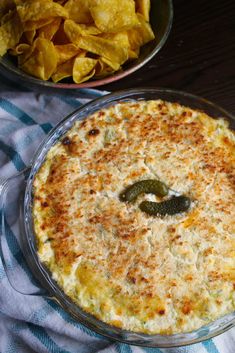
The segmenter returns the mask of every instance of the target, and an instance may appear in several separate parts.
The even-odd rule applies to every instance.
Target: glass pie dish
[[[134,345],[163,348],[168,347],[177,347],[199,342],[208,339],[224,332],[235,325],[235,312],[224,316],[213,322],[194,331],[183,333],[168,335],[155,334],[151,335],[128,331],[106,324],[83,310],[67,297],[63,291],[52,278],[51,273],[38,259],[37,248],[34,231],[32,211],[33,199],[33,182],[35,175],[44,161],[49,150],[73,125],[75,121],[85,119],[94,112],[120,102],[160,99],[171,102],[176,102],[194,109],[201,110],[215,118],[223,118],[228,120],[231,129],[235,129],[235,119],[232,115],[216,105],[204,99],[186,93],[163,89],[145,88],[139,89],[125,90],[113,93],[97,99],[83,106],[71,114],[58,124],[49,134],[39,148],[28,168],[7,180],[3,181],[0,186],[2,215],[1,252],[3,262],[10,284],[18,291],[27,295],[36,295],[48,297],[57,302],[64,310],[70,314],[79,322],[98,333],[115,340]],[[30,279],[25,277],[23,271],[19,282],[17,274],[10,270],[9,259],[11,255],[8,240],[8,224],[14,225],[19,235],[18,240],[32,274],[35,276]],[[14,220],[12,209],[14,209]]]

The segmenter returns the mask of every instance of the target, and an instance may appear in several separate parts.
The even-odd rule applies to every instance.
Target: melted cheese
[[[136,332],[169,334],[194,330],[235,309],[235,207],[234,203],[235,179],[235,138],[224,119],[216,120],[201,112],[178,105],[158,100],[122,103],[95,113],[83,121],[76,122],[74,126],[49,152],[34,181],[34,223],[40,260],[48,266],[54,278],[67,295],[82,308],[106,323]],[[119,195],[125,187],[137,181],[149,178],[162,180],[172,189],[191,198],[192,206],[188,212],[162,218],[149,216],[141,212],[137,205],[144,200],[160,200],[153,195],[141,195],[134,204],[119,201]]]

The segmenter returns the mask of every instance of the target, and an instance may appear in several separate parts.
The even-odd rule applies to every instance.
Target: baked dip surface
[[[235,138],[226,121],[221,119],[216,120],[201,112],[184,107],[178,104],[157,100],[120,103],[92,114],[86,120],[78,121],[60,141],[51,148],[34,181],[34,199],[33,212],[39,259],[49,268],[53,277],[66,294],[82,308],[108,324],[136,332],[169,334],[194,330],[226,314],[235,311]],[[141,211],[138,205],[144,200],[163,201],[153,194],[141,194],[135,202],[121,202],[120,195],[127,186],[145,179],[160,180],[170,188],[191,199],[191,205],[188,211],[165,217],[151,216]]]

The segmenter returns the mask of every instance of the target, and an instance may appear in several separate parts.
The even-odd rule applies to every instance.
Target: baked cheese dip
[[[224,119],[213,119],[204,113],[180,105],[159,100],[122,102],[94,113],[85,120],[79,121],[50,149],[44,162],[34,179],[34,203],[33,207],[34,227],[37,240],[39,260],[50,270],[53,278],[68,296],[80,307],[105,323],[127,330],[150,334],[169,334],[192,331],[222,316],[235,311],[235,136]],[[145,180],[156,181],[167,188],[166,193],[143,192],[136,195],[135,200],[128,200],[124,194],[131,186]],[[170,209],[166,214],[149,214],[139,206],[144,203],[163,204]],[[169,205],[175,193],[191,201],[184,210],[174,204],[174,213]]]

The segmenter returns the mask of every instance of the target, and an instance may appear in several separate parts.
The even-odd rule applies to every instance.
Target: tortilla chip
[[[82,24],[91,24],[93,21],[92,17],[90,13],[89,6],[89,1],[79,0],[71,0],[67,1],[64,7],[68,12],[69,18],[77,23]]]
[[[129,40],[128,35],[126,31],[121,31],[123,32],[113,33],[106,33],[102,35],[102,39],[103,38],[117,45],[117,46],[122,48],[127,54],[128,55],[130,48]],[[121,63],[113,60],[111,60],[103,55],[102,54],[101,58],[107,65],[109,68],[116,71],[120,69]]]
[[[53,21],[46,25],[42,27],[38,30],[38,37],[41,37],[50,40],[52,40],[53,37],[58,30],[61,22],[61,18],[59,17],[58,17],[53,20]]]
[[[91,58],[83,57],[85,58],[80,57],[76,57],[73,68],[73,79],[75,83],[80,83],[85,81],[91,78],[95,73],[95,67],[97,63],[97,60]]]
[[[120,46],[127,48],[129,48],[130,44],[129,45],[129,40],[127,31],[120,31],[122,32],[114,33],[105,33],[101,35],[101,37],[115,43]]]
[[[27,2],[17,6],[17,10],[20,18],[23,23],[29,21],[37,21],[50,18],[53,17],[61,17],[66,18],[68,17],[68,13],[66,9],[62,6],[49,0],[45,1],[37,0],[39,1]]]
[[[99,78],[103,78],[109,76],[116,71],[114,70],[109,66],[104,63],[101,64],[100,60],[99,63],[97,66],[97,68],[95,72],[94,78],[101,79]]]
[[[23,44],[20,44],[14,49],[20,52],[18,58],[18,64],[20,68],[27,60],[28,60],[34,49],[34,46],[32,45],[21,43]]]
[[[39,2],[39,0],[14,0],[15,4],[18,5],[31,4],[29,3]],[[53,2],[53,0],[40,0],[41,3],[46,2]]]
[[[74,58],[71,59],[58,66],[56,70],[51,77],[53,82],[58,82],[65,78],[71,77],[73,72],[73,70]]]
[[[4,55],[7,51],[9,49],[14,47],[18,44],[23,32],[23,29],[18,15],[16,11],[9,18],[9,20],[5,22],[1,27],[0,25],[0,56]]]
[[[79,39],[79,38],[82,34],[83,36],[88,35],[97,35],[101,33],[99,29],[97,27],[89,25],[79,24],[75,23],[74,21],[69,19],[70,20],[65,20],[64,25],[64,30],[69,40],[75,44],[78,43]]]
[[[140,26],[137,27],[133,29],[127,31],[128,36],[130,45],[130,48],[134,51],[140,47],[141,46],[147,43],[155,38],[155,36],[153,32],[149,23],[145,21],[142,15],[141,14],[137,14],[139,20]]]
[[[28,59],[22,64],[21,68],[26,72],[30,74],[43,80],[48,80],[56,69],[57,65],[57,53],[55,49],[53,44],[49,40],[42,38],[37,38],[33,44],[33,50]]]
[[[114,61],[112,61],[104,57],[101,57],[102,61],[109,67],[112,69],[110,70],[118,71],[120,69],[121,65],[118,63]]]
[[[45,26],[46,25],[52,23],[54,19],[52,16],[51,18],[47,18],[36,21],[30,21],[32,20],[22,23],[24,31],[29,31],[36,30],[40,28]]]
[[[30,56],[30,58],[23,63],[20,67],[22,70],[29,74],[33,76],[42,79],[43,81],[45,77],[44,68],[44,60],[43,55],[42,53],[35,50],[34,55]]]
[[[78,24],[76,24],[78,27],[81,34],[82,35],[98,35],[102,33],[95,25]]]
[[[79,47],[92,53],[95,54],[102,56],[102,57],[107,59],[110,61],[120,65],[124,63],[128,58],[128,51],[126,47],[123,47],[119,45],[115,42],[111,42],[110,40],[95,36],[82,36],[77,39],[77,43]]]
[[[137,26],[139,22],[135,12],[135,4],[134,0],[93,0],[89,2],[90,6],[90,11],[96,25],[102,32],[117,32]]]
[[[70,20],[65,20],[64,25],[64,31],[66,35],[70,42],[77,44],[80,36],[81,35],[80,30],[76,23],[72,20],[68,19]]]
[[[149,22],[150,6],[151,6],[150,1],[151,0],[135,0],[136,6],[136,12],[140,13],[143,17],[145,21]]]
[[[139,47],[134,49],[129,49],[128,52],[129,60],[133,60],[138,58],[139,56],[140,49]]]
[[[61,64],[78,55],[82,50],[80,49],[75,45],[71,43],[63,45],[55,45],[55,48],[57,52],[58,58],[58,65],[62,65]]]
[[[89,75],[85,76],[80,80],[77,80],[73,75],[73,78],[74,82],[78,84],[78,83],[82,83],[89,80],[90,79],[95,75],[95,68],[94,68]]]

